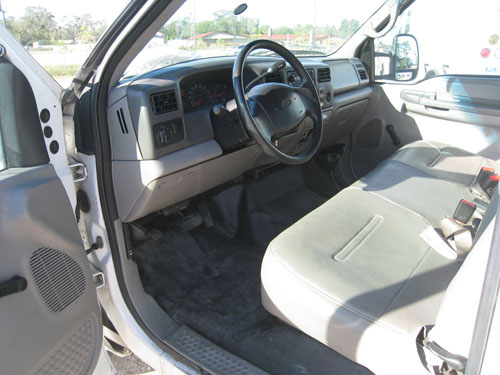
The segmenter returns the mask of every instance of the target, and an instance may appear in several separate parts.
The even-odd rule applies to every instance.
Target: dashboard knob
[[[221,117],[225,116],[227,112],[225,106],[218,104],[219,105],[215,105],[212,110],[215,115]]]

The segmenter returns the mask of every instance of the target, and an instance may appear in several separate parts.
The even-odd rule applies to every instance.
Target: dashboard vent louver
[[[122,108],[120,108],[120,109],[116,111],[117,115],[121,130],[123,134],[127,134],[129,133],[127,125]]]
[[[266,77],[266,82],[276,82],[283,83],[284,81],[282,72],[276,72],[272,74],[271,74]]]
[[[317,74],[318,82],[322,83],[323,82],[329,82],[331,81],[330,68],[322,68],[317,70]]]
[[[162,92],[153,94],[152,94],[150,98],[151,108],[155,115],[178,110],[178,106],[175,92],[176,91],[172,90]]]
[[[368,75],[366,70],[363,64],[355,64],[357,70],[359,75],[359,77],[361,81],[365,81],[368,80]]]

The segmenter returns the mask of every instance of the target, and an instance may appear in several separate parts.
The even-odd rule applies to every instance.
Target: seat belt
[[[464,375],[467,365],[467,358],[450,352],[443,348],[435,342],[429,340],[428,333],[432,326],[423,326],[416,339],[418,353],[423,365],[427,368],[429,372],[435,375]],[[429,362],[429,358],[423,350],[424,348],[441,362],[439,363],[432,360]]]
[[[440,227],[446,240],[451,247],[456,251],[459,258],[464,258],[468,253],[471,249],[473,244],[473,234],[471,230],[466,227],[459,224],[454,219],[448,218],[444,218],[440,223]]]

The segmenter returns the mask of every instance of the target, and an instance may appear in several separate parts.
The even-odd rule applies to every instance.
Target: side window
[[[75,2],[38,1],[39,5],[34,1],[11,1],[0,1],[0,22],[31,54],[44,69],[63,87],[67,87],[81,65],[93,49],[97,41],[109,25],[125,6],[127,2],[126,0],[103,1],[93,0],[86,1],[84,6]]]
[[[49,159],[42,132],[35,97],[30,84],[22,72],[18,69],[6,58],[0,56],[0,79],[2,91],[0,98],[0,170],[8,168],[19,168],[35,166],[48,163]]]
[[[474,75],[500,75],[500,8],[497,3],[485,0],[479,0],[475,2],[459,2],[452,0],[431,1],[423,0],[414,3],[400,16],[396,25],[388,34],[375,40],[375,80],[380,81],[397,81],[401,82],[419,80],[447,74]]]

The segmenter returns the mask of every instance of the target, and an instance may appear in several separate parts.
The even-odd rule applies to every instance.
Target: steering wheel
[[[304,163],[311,159],[319,149],[323,132],[321,108],[317,92],[312,80],[302,64],[288,49],[281,45],[268,40],[255,40],[244,46],[238,55],[234,63],[232,76],[235,99],[240,118],[249,134],[262,148],[269,155],[286,164],[299,164]],[[260,84],[250,89],[248,93],[245,93],[245,84],[243,80],[243,72],[247,57],[254,49],[266,49],[274,52],[286,60],[300,77],[302,82],[301,86],[293,87],[283,83],[271,82]],[[312,121],[312,133],[310,142],[306,150],[295,150],[290,153],[285,153],[278,148],[282,139],[295,135],[300,139],[298,131],[308,116]]]

